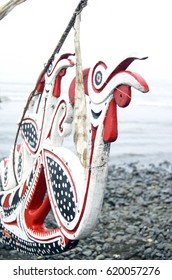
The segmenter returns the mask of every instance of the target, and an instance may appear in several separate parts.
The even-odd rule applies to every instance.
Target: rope
[[[116,90],[128,97],[130,100],[131,98],[131,96],[130,96],[120,89],[118,88],[116,88]]]
[[[38,80],[34,89],[30,95],[28,99],[21,118],[20,122],[19,122],[17,131],[16,136],[14,141],[13,154],[13,170],[16,183],[17,184],[18,183],[16,174],[15,169],[15,151],[19,134],[20,128],[25,115],[30,103],[32,99],[37,93],[37,88],[40,83],[42,79],[46,73],[50,65],[54,59],[55,55],[60,51],[68,35],[75,23],[76,18],[82,11],[87,5],[88,0],[81,0],[75,10],[67,26],[58,43],[52,54],[49,59],[42,72]]]

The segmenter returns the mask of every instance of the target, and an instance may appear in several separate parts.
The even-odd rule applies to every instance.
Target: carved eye
[[[47,74],[50,75],[52,71],[53,67],[53,64],[51,62],[47,71]]]
[[[101,71],[97,71],[95,75],[95,82],[96,86],[99,86],[101,84],[102,80],[102,72]]]
[[[101,61],[99,61],[94,67],[92,71],[92,85],[93,89],[96,93],[100,92],[102,87],[103,87],[105,76],[105,74],[107,67],[105,63]]]

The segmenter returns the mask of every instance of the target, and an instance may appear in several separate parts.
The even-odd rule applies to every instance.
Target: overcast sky
[[[83,11],[82,15],[81,30],[81,41],[83,64],[84,68],[92,65],[98,60],[103,60],[108,64],[115,64],[127,56],[148,56],[149,60],[134,62],[132,67],[135,71],[141,73],[148,81],[150,78],[157,79],[170,79],[172,72],[172,33],[171,0],[165,0],[89,0],[88,5]],[[27,82],[34,82],[42,69],[44,64],[51,55],[59,39],[67,25],[79,0],[28,0],[14,9],[10,14],[0,21],[0,82],[4,81]],[[73,29],[63,47],[62,52],[74,52],[73,39]],[[7,1],[0,1],[0,5]]]

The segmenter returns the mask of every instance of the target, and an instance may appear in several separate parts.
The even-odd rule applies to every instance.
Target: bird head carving
[[[93,129],[96,130],[101,127],[102,131],[102,135],[104,142],[112,142],[116,140],[118,135],[117,122],[117,105],[120,107],[124,107],[128,106],[131,100],[131,91],[132,87],[142,92],[148,92],[149,88],[146,82],[139,74],[126,70],[131,63],[138,58],[133,57],[129,57],[118,64],[116,68],[111,68],[106,65],[103,61],[99,61],[94,67],[83,70],[84,89],[85,93],[89,98],[89,108],[90,122]],[[72,104],[74,104],[75,88],[76,79],[74,78],[70,85],[69,92],[69,96]],[[147,58],[141,58],[142,60]]]
[[[61,55],[60,58],[57,54],[50,64],[46,73],[45,77],[46,83],[45,82],[46,90],[49,91],[53,84],[53,93],[52,91],[53,96],[58,97],[56,98],[60,97],[61,93],[61,82],[62,78],[66,75],[67,68],[72,67],[75,65],[73,61],[69,57],[74,55],[73,54],[68,53]]]

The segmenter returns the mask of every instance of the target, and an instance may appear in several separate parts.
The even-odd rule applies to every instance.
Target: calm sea
[[[118,108],[118,127],[119,135],[117,141],[111,145],[111,150],[110,163],[126,163],[139,161],[145,163],[157,163],[165,161],[172,162],[172,81],[155,81],[149,84],[150,88],[150,92],[145,94],[135,91],[133,91],[131,104],[126,108]],[[17,129],[17,123],[21,116],[27,97],[33,89],[35,85],[27,84],[12,84],[0,83],[0,100],[2,101],[0,104],[0,158],[8,156],[8,155],[13,143]],[[72,145],[71,140],[66,142],[69,147]]]

